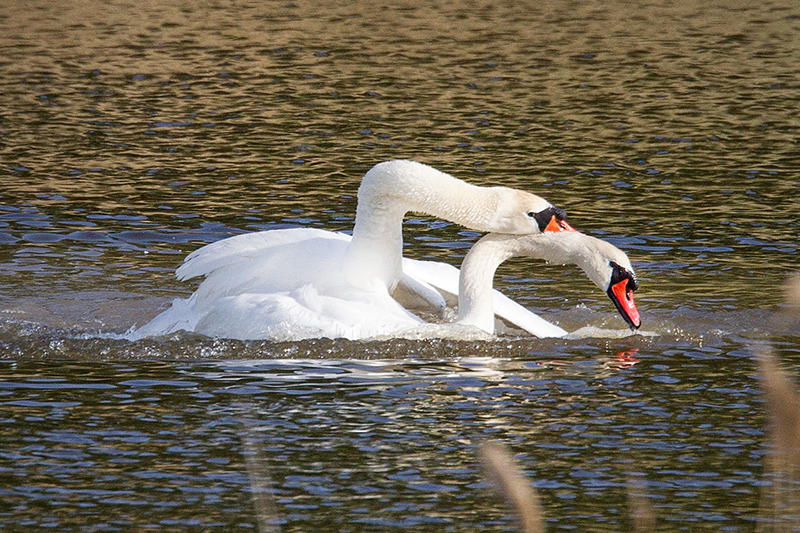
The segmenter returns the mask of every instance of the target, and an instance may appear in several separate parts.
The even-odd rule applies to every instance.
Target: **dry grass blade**
[[[770,449],[765,459],[765,474],[771,482],[763,489],[758,531],[800,531],[800,396],[797,392],[797,386],[780,367],[770,347],[764,347],[757,351],[759,369],[764,390],[768,419],[768,434]],[[775,325],[784,328],[796,321],[800,312],[800,276],[795,276],[786,287],[787,300],[783,310],[776,315]]]
[[[522,474],[507,447],[497,443],[486,442],[482,445],[480,451],[481,458],[487,478],[495,484],[499,491],[513,507],[519,520],[520,530],[524,533],[544,533],[544,519],[538,495],[530,481]]]
[[[784,313],[795,317],[796,318],[800,317],[800,273],[794,275],[792,279],[790,279],[785,288],[786,297]]]
[[[785,298],[783,303],[775,314],[771,321],[772,329],[777,333],[783,334],[797,332],[800,327],[800,273],[793,276],[783,287]]]
[[[784,371],[779,367],[775,358],[769,351],[765,350],[759,354],[759,364],[762,382],[764,388],[770,425],[769,430],[770,441],[773,447],[774,455],[779,455],[786,466],[791,468],[791,473],[800,474],[800,398],[796,392],[796,386]]]
[[[252,497],[256,513],[259,533],[279,533],[278,516],[274,501],[270,494],[271,484],[271,479],[266,458],[261,447],[257,445],[251,434],[245,429],[242,435],[245,461],[248,472]]]
[[[639,479],[629,474],[627,482],[628,504],[633,525],[633,531],[637,533],[646,533],[656,531],[656,525],[655,516],[651,502],[645,495],[645,484]]]
[[[765,459],[765,473],[771,482],[765,488],[762,495],[760,531],[798,531],[800,522],[800,398],[795,391],[796,387],[780,367],[768,349],[764,349],[759,354],[759,364],[768,412],[769,426],[768,430],[770,449]]]

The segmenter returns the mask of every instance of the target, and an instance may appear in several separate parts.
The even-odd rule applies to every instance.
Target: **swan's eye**
[[[612,273],[611,284],[614,284],[627,278],[628,282],[627,286],[630,291],[636,291],[638,288],[638,281],[634,273],[626,269],[615,262],[611,260],[610,265],[612,268]]]
[[[536,213],[532,211],[530,212],[528,212],[527,215],[530,219],[531,218],[535,219],[536,217]]]

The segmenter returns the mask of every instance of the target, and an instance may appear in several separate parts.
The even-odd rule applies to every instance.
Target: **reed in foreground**
[[[756,350],[759,373],[763,389],[768,420],[767,434],[769,450],[765,458],[764,473],[767,482],[762,492],[757,529],[759,533],[777,533],[800,532],[800,396],[797,385],[780,366],[771,346],[765,345]],[[540,533],[545,531],[545,520],[539,497],[534,486],[520,471],[507,447],[497,443],[483,443],[480,454],[487,477],[509,503],[518,518],[521,533]],[[644,483],[630,475],[628,482],[628,502],[634,532],[641,533],[656,531],[656,523],[652,505],[644,493]],[[786,300],[774,317],[772,327],[775,331],[791,334],[796,331],[800,320],[800,275],[795,275],[785,287]]]
[[[781,367],[770,346],[764,346],[757,350],[757,356],[761,381],[764,390],[768,421],[768,440],[769,450],[765,460],[764,474],[767,482],[762,491],[758,531],[762,533],[800,531],[800,397],[797,385]],[[796,331],[800,314],[800,275],[796,275],[785,287],[786,301],[772,320],[775,331],[786,333]]]

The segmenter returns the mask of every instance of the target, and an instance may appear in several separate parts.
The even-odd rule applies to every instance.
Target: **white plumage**
[[[205,278],[189,299],[176,299],[171,307],[140,328],[127,332],[128,339],[162,335],[184,330],[223,338],[291,340],[323,337],[357,339],[392,336],[458,336],[471,330],[450,325],[431,326],[397,302],[415,301],[417,305],[441,312],[459,296],[459,270],[447,264],[402,259],[402,218],[407,211],[414,210],[445,218],[477,230],[536,235],[542,232],[532,215],[552,206],[540,197],[512,189],[475,187],[417,162],[393,161],[377,165],[365,175],[359,190],[357,218],[353,236],[318,229],[304,228],[267,231],[236,236],[204,246],[189,255],[177,271],[178,279]],[[481,310],[481,323],[463,322],[488,334],[494,333],[494,313],[533,335],[544,337],[565,335],[566,331],[542,319],[490,288],[495,268],[509,255],[491,253],[486,268],[473,268],[473,278],[488,280],[489,308]],[[477,245],[470,255],[480,255],[481,247]],[[466,317],[476,313],[466,314],[463,301],[460,312]]]

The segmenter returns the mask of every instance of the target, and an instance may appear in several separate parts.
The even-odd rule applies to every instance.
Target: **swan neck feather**
[[[459,281],[459,309],[458,322],[463,324],[477,327],[489,333],[494,333],[495,324],[492,289],[494,276],[499,265],[513,255],[513,249],[507,245],[508,241],[487,239],[491,234],[477,242],[464,259],[461,269]]]
[[[392,291],[402,276],[402,223],[406,212],[415,212],[434,216],[480,231],[493,229],[493,215],[499,203],[495,189],[471,185],[426,165],[411,161],[390,161],[377,164],[365,174],[358,191],[358,201],[355,226],[347,260],[348,275],[354,284],[366,288],[370,285],[382,285]]]
[[[608,260],[613,260],[631,270],[630,262],[624,253],[609,243],[578,232],[561,232],[525,235],[488,234],[475,243],[462,262],[459,284],[459,322],[478,327],[493,334],[494,316],[492,290],[493,280],[497,267],[508,258],[519,256],[535,257],[555,264],[574,264],[580,267],[601,290],[607,290],[611,274]]]

